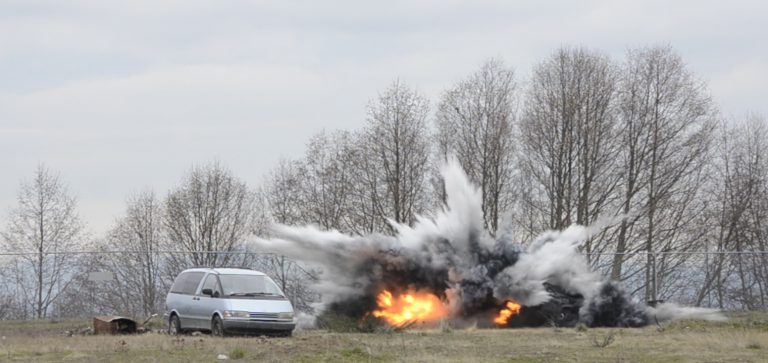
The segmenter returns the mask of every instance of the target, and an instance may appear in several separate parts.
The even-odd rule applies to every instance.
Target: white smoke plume
[[[325,231],[313,226],[274,225],[275,239],[255,241],[259,247],[298,260],[321,266],[322,272],[316,288],[322,295],[321,308],[355,317],[362,317],[376,308],[376,296],[383,289],[395,290],[404,289],[429,291],[444,300],[454,318],[486,317],[503,306],[505,301],[514,300],[523,306],[522,313],[510,325],[540,325],[554,322],[560,325],[573,325],[580,322],[593,326],[643,326],[656,319],[660,321],[678,318],[722,318],[712,310],[684,308],[671,304],[661,304],[654,309],[632,299],[616,284],[605,280],[591,269],[578,247],[603,225],[587,227],[574,225],[562,231],[550,231],[543,234],[526,248],[512,241],[503,233],[494,240],[484,227],[480,191],[470,181],[454,158],[442,168],[447,198],[446,205],[431,218],[421,217],[411,226],[390,221],[396,236],[376,234],[364,236],[350,236],[334,230]]]

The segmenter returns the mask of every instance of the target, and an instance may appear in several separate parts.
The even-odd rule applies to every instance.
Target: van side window
[[[189,272],[183,273],[177,277],[173,284],[170,292],[175,293],[184,294],[188,294],[193,295],[196,291],[199,284],[205,272],[192,271],[194,272]]]
[[[209,274],[206,279],[202,288],[202,289],[206,289],[207,288],[212,290],[214,298],[215,297],[217,297],[221,295],[221,290],[219,287],[218,279],[216,275],[214,274]]]
[[[182,287],[186,278],[188,273],[183,273],[179,275],[178,275],[174,281],[174,282],[170,290],[171,293],[182,293]]]

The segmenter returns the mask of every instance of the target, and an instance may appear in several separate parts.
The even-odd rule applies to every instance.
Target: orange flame
[[[380,309],[372,312],[373,316],[385,319],[391,326],[399,326],[414,321],[434,321],[448,316],[448,309],[436,295],[424,292],[408,292],[399,296],[395,296],[387,290],[383,290],[377,297],[377,303]]]
[[[511,317],[520,313],[521,305],[513,301],[506,301],[506,307],[500,311],[498,315],[493,320],[497,325],[501,326],[506,325]]]

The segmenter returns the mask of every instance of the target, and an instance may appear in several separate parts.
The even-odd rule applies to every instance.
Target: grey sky
[[[95,234],[103,233],[122,211],[127,194],[150,187],[162,197],[193,164],[219,159],[251,185],[258,185],[280,157],[299,157],[309,136],[323,129],[355,129],[363,123],[367,102],[397,77],[436,101],[442,89],[475,70],[485,58],[498,57],[515,68],[523,85],[533,65],[562,45],[579,45],[601,50],[619,60],[629,47],[669,43],[682,55],[692,71],[709,82],[711,92],[724,114],[738,116],[750,111],[768,115],[768,6],[760,1],[558,1],[462,1],[297,2],[281,1],[128,1],[113,4],[106,1],[0,1],[0,221],[4,226],[8,210],[14,206],[20,180],[30,176],[39,161],[58,171],[79,200],[81,215]]]

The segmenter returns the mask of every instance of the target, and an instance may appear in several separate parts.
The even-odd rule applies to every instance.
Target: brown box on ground
[[[109,335],[122,334],[132,334],[137,332],[137,323],[133,320],[128,318],[117,316],[98,316],[93,319],[94,334],[105,334]]]

